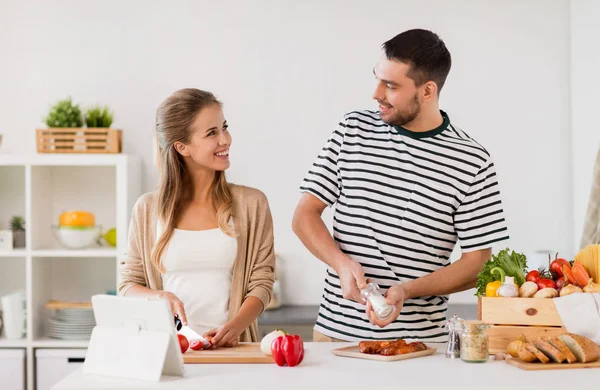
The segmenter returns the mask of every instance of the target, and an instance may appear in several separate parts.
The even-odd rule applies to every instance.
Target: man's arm
[[[485,262],[491,258],[492,252],[491,248],[461,254],[461,258],[455,262],[443,268],[423,277],[402,284],[406,294],[406,299],[414,298],[424,296],[433,296],[446,295],[466,290],[476,286],[477,276]]]
[[[360,295],[359,288],[363,288],[366,284],[362,267],[359,263],[354,261],[342,252],[334,240],[321,217],[324,209],[327,205],[317,198],[309,193],[303,193],[297,206],[294,213],[292,225],[292,229],[309,251],[316,257],[334,269],[340,278],[340,280],[344,299],[351,299],[358,302],[362,302]]]
[[[477,276],[485,262],[491,258],[492,250],[490,248],[461,254],[461,258],[454,263],[437,271],[417,279],[401,284],[393,286],[386,292],[386,303],[396,306],[393,313],[388,319],[384,320],[379,319],[374,313],[369,305],[367,305],[367,315],[371,322],[383,328],[396,320],[402,309],[405,300],[425,296],[435,296],[446,295],[466,290],[476,286]]]

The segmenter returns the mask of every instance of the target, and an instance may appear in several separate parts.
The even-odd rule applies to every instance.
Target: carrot
[[[579,286],[583,287],[587,285],[590,278],[589,274],[588,273],[583,265],[579,263],[575,263],[572,268],[572,272],[576,282],[575,284],[579,285]]]
[[[563,270],[563,274],[566,279],[568,283],[577,285],[578,284],[572,271],[572,268],[569,266],[565,265],[564,264],[562,268]]]

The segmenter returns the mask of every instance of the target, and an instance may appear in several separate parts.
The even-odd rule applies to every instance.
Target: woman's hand
[[[203,334],[203,337],[211,340],[213,348],[224,347],[233,347],[237,345],[239,341],[239,337],[244,329],[240,328],[235,322],[230,321],[220,327],[213,329]]]
[[[187,319],[184,308],[184,306],[180,299],[174,294],[168,291],[162,291],[158,294],[158,298],[167,300],[173,315],[178,316],[184,326],[188,325]]]

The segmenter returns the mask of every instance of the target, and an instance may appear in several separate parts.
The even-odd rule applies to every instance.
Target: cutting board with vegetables
[[[435,354],[437,350],[429,347],[427,350],[404,354],[389,356],[374,354],[360,353],[358,344],[353,346],[345,347],[332,350],[332,353],[337,356],[370,360],[383,361],[387,362],[404,360],[409,359],[421,357],[428,356]]]
[[[514,366],[524,370],[547,370],[566,369],[589,368],[600,368],[600,360],[598,361],[587,363],[550,363],[544,364],[540,362],[535,362],[529,363],[525,362],[520,359],[513,358],[511,359],[507,359],[507,363]]]
[[[260,343],[239,343],[236,347],[228,348],[223,348],[203,350],[198,351],[190,350],[186,351],[183,355],[184,363],[189,364],[195,364],[230,363],[246,364],[253,363],[274,363],[273,357],[269,355],[265,355],[260,349]]]

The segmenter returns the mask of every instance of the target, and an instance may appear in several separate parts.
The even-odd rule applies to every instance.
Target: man
[[[448,295],[474,287],[480,267],[491,257],[492,245],[508,239],[494,164],[486,149],[453,124],[446,113],[439,109],[439,95],[451,67],[451,56],[444,43],[437,35],[429,31],[417,29],[404,32],[383,44],[384,54],[373,69],[377,84],[373,97],[379,104],[379,111],[353,111],[344,116],[301,184],[302,195],[293,217],[293,230],[312,254],[328,265],[324,291],[314,334],[315,341],[328,341],[402,338],[427,342],[447,342],[445,326]],[[359,295],[368,280],[377,283],[385,293],[387,302],[395,307],[392,315],[383,321]],[[332,237],[321,217],[324,208],[336,204]],[[462,248],[462,257],[451,265],[449,258],[457,240]]]

